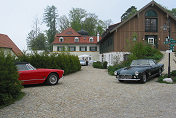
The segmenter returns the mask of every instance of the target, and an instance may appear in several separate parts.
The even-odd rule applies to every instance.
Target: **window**
[[[145,31],[148,32],[157,32],[157,19],[155,18],[146,18],[145,21]]]
[[[75,37],[75,42],[79,42],[79,38],[77,37]]]
[[[154,38],[148,38],[148,44],[150,44],[154,45]]]
[[[57,49],[57,51],[64,51],[64,46],[58,46]]]
[[[62,37],[60,37],[59,40],[59,42],[64,42],[64,38]]]
[[[158,18],[157,13],[153,10],[152,9],[148,10],[145,14],[145,31],[148,32],[157,32],[158,30]]]
[[[69,46],[69,51],[76,51],[76,47],[74,46]]]
[[[87,51],[87,46],[80,46],[80,51]]]
[[[90,36],[89,41],[89,42],[93,42],[94,41],[92,36],[91,38]]]
[[[89,50],[92,51],[97,51],[97,47],[95,46],[91,46]]]

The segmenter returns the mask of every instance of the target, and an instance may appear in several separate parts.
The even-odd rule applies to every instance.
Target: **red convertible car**
[[[23,81],[22,82],[22,85],[33,84],[38,84],[46,82],[47,84],[52,85],[56,85],[58,83],[59,79],[63,78],[64,70],[54,69],[37,69],[35,68],[30,64],[26,62],[20,62],[16,63],[16,64],[19,75],[19,80]]]

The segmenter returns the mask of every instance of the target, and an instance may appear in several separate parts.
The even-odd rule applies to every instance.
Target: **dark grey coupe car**
[[[127,81],[140,81],[141,83],[145,83],[147,80],[152,78],[156,76],[160,76],[164,69],[164,64],[158,64],[152,59],[141,59],[137,60],[133,60],[130,66],[130,67],[121,68],[121,69],[115,71],[114,74],[116,77],[120,82]]]

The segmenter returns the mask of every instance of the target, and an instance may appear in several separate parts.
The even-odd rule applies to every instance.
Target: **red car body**
[[[47,82],[47,78],[48,80],[51,75],[55,75],[55,78],[56,76],[58,80],[57,79],[57,81],[62,78],[64,73],[64,70],[54,69],[36,69],[31,65],[28,63],[19,63],[17,64],[16,65],[18,70],[19,76],[19,80],[23,81],[22,82],[22,85],[33,84],[38,84],[42,83]],[[52,86],[52,83],[48,83],[51,84]],[[56,84],[57,84],[57,83],[53,83]]]

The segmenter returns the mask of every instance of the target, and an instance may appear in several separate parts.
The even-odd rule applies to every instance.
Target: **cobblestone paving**
[[[163,84],[155,82],[156,79],[150,81],[145,84],[131,83],[119,83],[114,76],[107,75],[107,70],[97,69],[90,67],[82,67],[81,71],[67,76],[62,80],[60,80],[58,85],[54,86],[45,86],[41,85],[24,87],[23,91],[27,94],[22,100],[16,102],[16,103],[2,109],[0,109],[0,118],[175,118],[176,114],[176,84]]]

